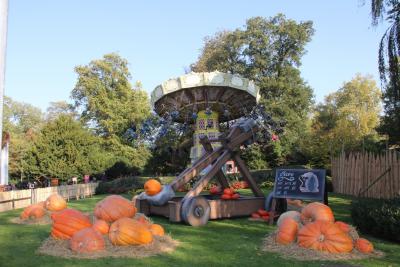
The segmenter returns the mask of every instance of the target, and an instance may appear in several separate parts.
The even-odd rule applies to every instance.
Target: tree
[[[350,81],[344,83],[342,87],[338,91],[327,96],[324,103],[317,105],[312,122],[311,129],[308,134],[308,138],[304,138],[301,145],[302,151],[304,151],[312,164],[321,167],[326,167],[329,163],[331,153],[336,153],[342,149],[356,149],[365,148],[365,144],[373,140],[378,141],[376,129],[379,124],[379,115],[381,108],[381,92],[376,83],[371,76],[362,76],[358,74]]]
[[[141,89],[140,83],[136,83],[136,88],[133,88],[129,81],[131,77],[128,68],[128,62],[115,53],[104,55],[103,59],[91,61],[87,66],[78,66],[74,69],[78,75],[78,80],[72,92],[72,97],[75,102],[75,107],[81,110],[81,117],[83,121],[87,123],[100,135],[105,137],[122,136],[128,128],[135,124],[140,124],[150,113],[150,107],[148,98],[146,92]]]
[[[72,104],[70,104],[65,101],[58,101],[54,102],[50,102],[50,106],[47,108],[46,113],[46,119],[49,120],[53,120],[57,118],[61,115],[69,115],[75,117],[79,116],[78,115],[74,108]]]
[[[223,72],[234,73],[255,81],[260,88],[262,98],[260,102],[264,104],[268,111],[272,113],[275,118],[287,121],[286,134],[281,138],[280,145],[274,144],[273,147],[280,150],[273,154],[282,158],[276,161],[281,162],[289,155],[301,138],[304,131],[313,100],[312,90],[301,77],[298,67],[301,65],[301,58],[305,53],[305,46],[311,39],[314,32],[311,21],[297,23],[296,21],[288,19],[282,14],[278,15],[268,19],[256,17],[249,19],[243,29],[239,29],[217,33],[215,36],[206,38],[205,43],[197,62],[191,65],[192,71],[213,71],[218,70]],[[260,154],[256,152],[252,155]]]
[[[71,116],[65,115],[60,115],[59,117],[46,123],[43,127],[40,133],[34,140],[33,144],[24,156],[23,169],[26,176],[33,178],[43,175],[60,178],[65,181],[73,176],[81,176],[85,174],[92,174],[102,172],[109,166],[113,155],[109,153],[105,153],[101,146],[101,139],[95,136],[83,127],[81,123],[74,120]]]
[[[116,161],[122,161],[133,167],[143,168],[149,156],[148,150],[142,145],[133,146],[125,140],[124,136],[127,130],[131,128],[139,129],[141,122],[150,115],[150,104],[146,92],[141,89],[141,85],[138,81],[134,89],[129,81],[131,77],[128,68],[128,62],[115,53],[104,55],[102,59],[91,61],[88,65],[82,66],[78,66],[74,69],[78,75],[78,80],[72,92],[72,97],[75,103],[74,106],[80,113],[80,117],[83,122],[95,131],[98,135],[102,137],[106,150],[114,154]]]

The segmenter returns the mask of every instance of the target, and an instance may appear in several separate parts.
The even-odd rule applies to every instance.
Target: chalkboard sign
[[[277,169],[276,172],[274,190],[274,198],[286,198],[301,199],[320,200],[324,200],[325,184],[325,170],[319,169],[315,170],[301,169]]]

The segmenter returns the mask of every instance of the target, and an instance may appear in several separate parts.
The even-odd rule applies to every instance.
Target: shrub
[[[97,188],[96,189],[96,194],[116,194],[125,193],[132,190],[135,190],[143,188],[146,178],[141,177],[137,176],[130,176],[128,177],[124,177],[118,178],[114,180],[105,182],[100,182]]]
[[[400,198],[390,200],[368,199],[364,198],[362,199],[354,200],[351,205],[351,216],[355,224],[360,231],[366,234],[370,234],[380,238],[384,238],[395,241],[400,242]]]

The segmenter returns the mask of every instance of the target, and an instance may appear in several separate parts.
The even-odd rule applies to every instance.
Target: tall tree
[[[377,141],[378,137],[376,132],[376,128],[379,123],[379,115],[381,108],[381,92],[374,81],[371,76],[362,76],[358,74],[350,81],[344,83],[342,87],[338,91],[327,96],[324,103],[320,104],[316,107],[311,130],[308,137],[303,140],[301,148],[305,152],[313,165],[322,166],[326,167],[329,162],[330,152],[334,153],[339,151],[343,148],[348,149],[357,149],[365,147],[365,143],[371,140]]]
[[[268,19],[260,17],[256,17],[249,19],[243,29],[239,28],[233,31],[227,31],[218,33],[214,36],[205,39],[205,43],[197,62],[191,65],[192,71],[219,71],[238,74],[255,81],[260,88],[262,98],[261,101],[274,116],[287,121],[285,136],[281,139],[281,146],[274,145],[273,147],[282,151],[275,151],[274,156],[283,157],[278,162],[287,157],[298,142],[306,126],[307,119],[313,99],[312,90],[301,77],[299,69],[302,56],[306,53],[305,46],[311,39],[314,32],[311,21],[299,22],[286,18],[282,13]]]
[[[150,104],[146,92],[141,89],[141,84],[137,82],[134,88],[130,83],[131,75],[128,69],[128,62],[117,54],[113,53],[104,55],[102,59],[91,61],[88,65],[78,66],[74,69],[78,75],[78,79],[74,89],[72,91],[72,97],[75,103],[75,108],[81,112],[80,116],[83,121],[99,135],[103,137],[106,148],[115,154],[116,160],[121,160],[125,162],[129,165],[140,168],[144,167],[149,154],[145,147],[141,146],[133,147],[124,138],[126,131],[134,126],[140,125],[142,121],[150,115]]]
[[[46,113],[46,119],[49,120],[53,120],[57,118],[61,115],[69,115],[75,117],[77,117],[78,114],[77,113],[75,110],[73,105],[68,103],[65,101],[57,101],[55,102],[50,102],[50,106],[47,108]]]
[[[379,68],[381,79],[384,85],[383,98],[385,114],[382,118],[382,124],[380,128],[381,132],[388,135],[390,144],[395,144],[400,145],[400,0],[371,0],[371,8],[372,24],[377,25],[381,20],[385,19],[390,25],[381,39],[379,49]]]
[[[74,176],[81,176],[85,174],[92,174],[102,172],[109,166],[112,155],[104,152],[101,146],[101,139],[95,136],[83,127],[81,123],[74,120],[71,116],[65,115],[60,115],[59,117],[46,123],[39,134],[34,140],[34,144],[27,152],[24,157],[23,167],[25,175],[32,178],[42,175],[56,177],[65,180]]]

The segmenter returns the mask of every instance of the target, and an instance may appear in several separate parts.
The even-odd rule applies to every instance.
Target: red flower
[[[279,140],[279,136],[278,136],[274,134],[272,134],[272,139],[271,137],[272,141],[278,141]]]

